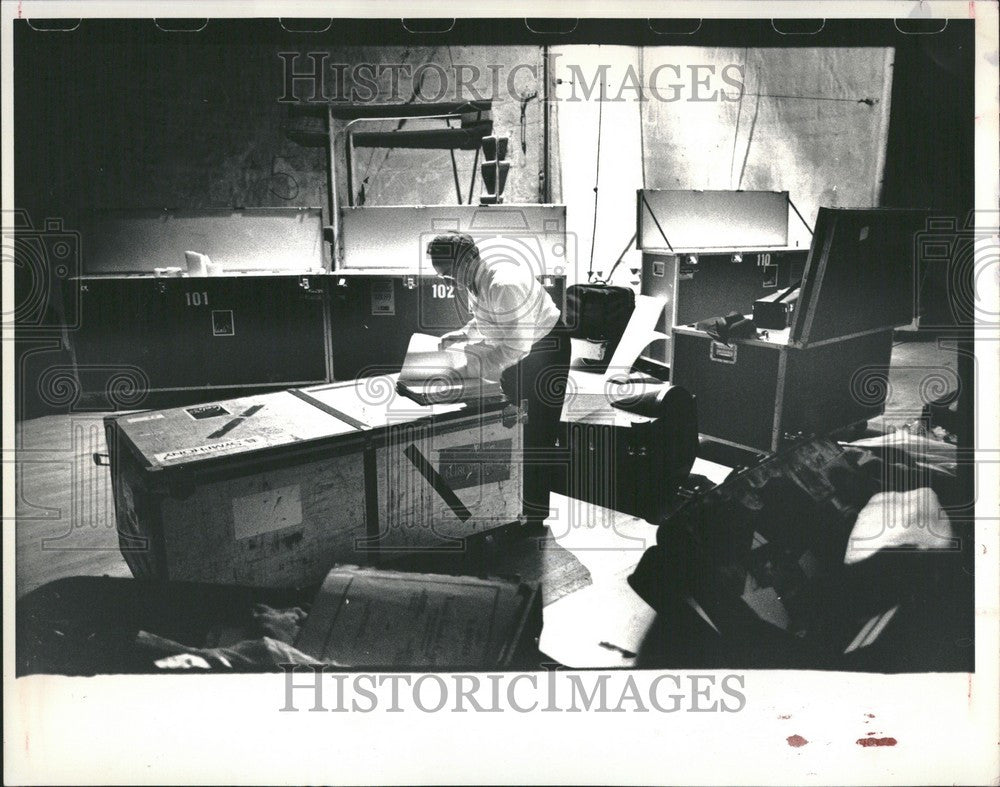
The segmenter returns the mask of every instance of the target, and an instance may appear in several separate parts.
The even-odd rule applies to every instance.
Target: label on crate
[[[222,416],[231,414],[230,411],[217,404],[207,405],[185,408],[185,411],[193,418],[198,420]]]
[[[300,488],[298,484],[294,484],[237,497],[232,500],[234,539],[240,540],[302,524],[302,509]]]
[[[177,449],[157,454],[153,458],[161,464],[177,463],[186,460],[219,453],[233,452],[237,449],[262,446],[265,442],[259,437],[246,437],[192,447]]]
[[[477,487],[492,483],[509,480],[511,476],[512,443],[510,439],[500,440],[441,449],[439,453],[439,473],[453,490]]]
[[[211,314],[212,324],[212,336],[223,337],[235,336],[234,318],[234,314],[232,310],[213,310]]]
[[[153,413],[145,415],[125,419],[127,423],[137,423],[161,419],[166,416],[162,413]]]
[[[395,315],[395,310],[394,285],[392,280],[377,280],[372,282],[371,289],[371,314],[377,316],[391,316]]]

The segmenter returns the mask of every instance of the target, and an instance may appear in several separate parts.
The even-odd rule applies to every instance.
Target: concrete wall
[[[569,232],[577,239],[581,272],[589,268],[607,275],[635,228],[635,189],[641,187],[657,189],[786,191],[811,225],[820,206],[863,207],[878,205],[887,137],[893,49],[882,48],[767,48],[566,46],[555,48],[556,110],[561,154],[558,164]],[[638,287],[638,253],[627,252],[613,279],[613,284]],[[790,210],[789,245],[807,248],[812,240],[808,231]],[[598,101],[602,84],[606,101]],[[597,220],[594,224],[596,186]]]
[[[278,43],[202,43],[198,36],[180,34],[125,38],[112,52],[88,48],[86,36],[49,35],[42,41],[27,36],[17,51],[16,187],[18,204],[36,217],[60,216],[73,225],[77,213],[90,209],[315,206],[329,209],[327,150],[293,141],[285,131],[300,125],[283,102],[285,70]],[[511,171],[506,192],[512,202],[538,202],[542,154],[541,115],[541,91],[540,47],[496,47],[472,46],[447,48],[360,47],[316,48],[329,54],[328,63],[395,63],[415,66],[432,61],[451,71],[452,62],[481,68],[497,64],[503,76],[494,115],[496,133],[511,135]],[[376,151],[362,151],[360,170],[369,177],[368,204],[456,203],[450,157],[446,151]],[[467,196],[473,153],[457,153],[463,195]],[[435,71],[427,73],[421,93],[426,98],[439,93]],[[405,102],[413,96],[412,80],[403,75],[396,91]],[[470,90],[450,86],[444,101],[470,97]],[[392,91],[385,77],[374,100],[390,100]],[[508,95],[507,75],[519,63],[532,66],[517,70]],[[484,77],[474,89],[489,93],[489,80]]]
[[[542,109],[542,60],[539,46],[443,46],[439,47],[373,47],[331,51],[330,63],[381,64],[385,70],[373,80],[378,85],[374,103],[394,103],[493,99],[494,133],[511,137],[507,156],[512,166],[504,196],[508,202],[527,203],[540,202],[540,176],[543,158]],[[455,204],[457,200],[451,155],[448,151],[361,149],[355,152],[354,204],[383,205],[420,204]],[[346,197],[345,121],[335,121],[338,194]],[[475,153],[470,151],[454,151],[463,201],[467,202]],[[353,80],[351,70],[346,71],[342,88],[345,93],[370,90],[360,82],[368,76],[364,74]],[[353,127],[366,130],[389,131],[398,127],[395,120]],[[478,172],[472,200],[477,203],[482,186]],[[388,65],[401,65],[395,80]]]

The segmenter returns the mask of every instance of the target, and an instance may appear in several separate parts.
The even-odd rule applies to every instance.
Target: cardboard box
[[[538,667],[537,641],[542,628],[540,586],[499,579],[398,572],[348,566],[334,568],[327,576],[295,643],[299,650],[319,660],[350,669],[455,670],[513,668],[533,669]]]

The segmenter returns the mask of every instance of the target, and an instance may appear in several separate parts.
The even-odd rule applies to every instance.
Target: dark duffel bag
[[[659,624],[644,641],[637,663],[639,668],[760,669],[817,669],[886,672],[959,672],[973,669],[973,576],[969,570],[968,529],[934,517],[930,503],[922,520],[915,500],[927,500],[932,489],[945,506],[954,498],[947,472],[928,473],[927,462],[892,451],[884,455],[820,438],[797,443],[697,495],[659,521],[655,545],[647,549],[627,583],[659,614]],[[922,491],[905,502],[880,503],[874,521],[889,517],[878,536],[854,529],[859,515],[877,493]],[[897,542],[881,537],[895,525],[895,530],[913,532]]]
[[[635,292],[627,287],[593,284],[576,284],[567,288],[564,322],[572,338],[586,341],[594,346],[580,362],[586,368],[601,372],[606,368],[623,334],[635,307]]]

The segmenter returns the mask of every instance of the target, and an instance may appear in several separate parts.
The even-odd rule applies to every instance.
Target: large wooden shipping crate
[[[886,397],[894,327],[909,323],[913,316],[913,286],[918,267],[919,236],[929,215],[923,210],[821,208],[790,327],[782,330],[758,330],[755,337],[720,341],[693,324],[673,328],[671,380],[697,396],[700,433],[717,441],[759,451],[777,451],[783,443],[800,436],[817,436],[870,419],[883,411]]]
[[[369,563],[395,551],[463,549],[463,538],[517,521],[521,510],[520,423],[502,403],[420,406],[396,394],[392,377],[384,377],[221,401],[217,403],[107,417],[106,424],[120,544],[127,563],[136,577],[240,584],[261,587],[302,587],[320,582],[335,563]]]
[[[304,393],[320,406],[366,426],[366,480],[370,506],[366,542],[368,549],[381,555],[414,550],[461,550],[463,538],[517,521],[521,513],[522,469],[520,462],[522,427],[515,410],[504,402],[483,402],[472,412],[462,404],[421,405],[395,392],[395,374],[302,389]]]

